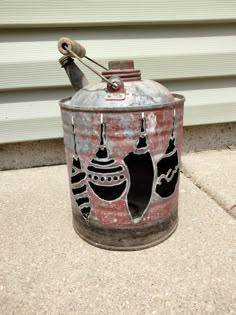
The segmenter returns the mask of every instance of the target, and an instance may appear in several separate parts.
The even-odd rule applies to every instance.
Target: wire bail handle
[[[111,92],[115,92],[119,90],[124,87],[124,84],[122,80],[118,77],[112,77],[108,79],[83,61],[82,58],[85,58],[90,61],[97,65],[106,70],[108,70],[107,68],[92,59],[87,56],[86,55],[86,51],[84,47],[79,43],[75,41],[65,37],[63,37],[59,39],[58,44],[58,49],[60,53],[66,56],[74,57],[75,58],[81,62],[79,63],[81,63],[107,83],[107,87],[110,93]]]

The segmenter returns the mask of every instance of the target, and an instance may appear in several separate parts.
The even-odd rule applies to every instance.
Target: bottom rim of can
[[[107,245],[102,243],[96,242],[91,239],[87,238],[87,237],[80,233],[73,220],[73,227],[75,231],[80,237],[83,240],[89,244],[102,249],[116,251],[136,251],[146,249],[157,245],[163,242],[169,238],[176,230],[178,225],[178,217],[177,215],[175,223],[172,227],[172,228],[167,231],[162,237],[148,243],[140,245],[122,246],[117,246]]]

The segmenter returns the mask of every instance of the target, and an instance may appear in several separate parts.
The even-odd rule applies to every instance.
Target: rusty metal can
[[[178,199],[182,134],[184,96],[170,93],[164,86],[157,82],[149,80],[142,80],[140,71],[134,69],[133,61],[117,61],[109,62],[109,69],[102,73],[113,85],[103,81],[96,84],[88,84],[74,94],[73,98],[60,101],[64,133],[64,141],[69,175],[74,228],[81,238],[94,245],[105,249],[126,250],[137,250],[152,246],[161,242],[171,235],[176,230],[178,219]]]

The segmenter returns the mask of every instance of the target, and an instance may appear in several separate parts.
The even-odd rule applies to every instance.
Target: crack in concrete
[[[182,165],[181,168],[181,173],[187,178],[198,188],[202,191],[213,201],[221,208],[230,216],[234,219],[236,219],[236,204],[234,205],[229,209],[219,200],[213,196],[213,194],[206,188],[200,184],[197,180],[197,179],[192,176],[191,175],[186,168]]]

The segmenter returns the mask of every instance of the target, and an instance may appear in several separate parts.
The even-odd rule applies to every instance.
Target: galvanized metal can
[[[184,96],[170,93],[163,85],[151,80],[142,80],[140,71],[134,69],[133,61],[118,61],[109,62],[109,69],[103,72],[103,76],[112,82],[117,82],[113,86],[104,81],[94,84],[88,84],[81,89],[71,98],[60,101],[62,119],[63,123],[65,149],[69,176],[73,217],[73,225],[76,232],[86,241],[96,246],[107,249],[124,250],[137,250],[152,246],[161,242],[171,235],[176,230],[178,219],[178,201],[183,115]]]

